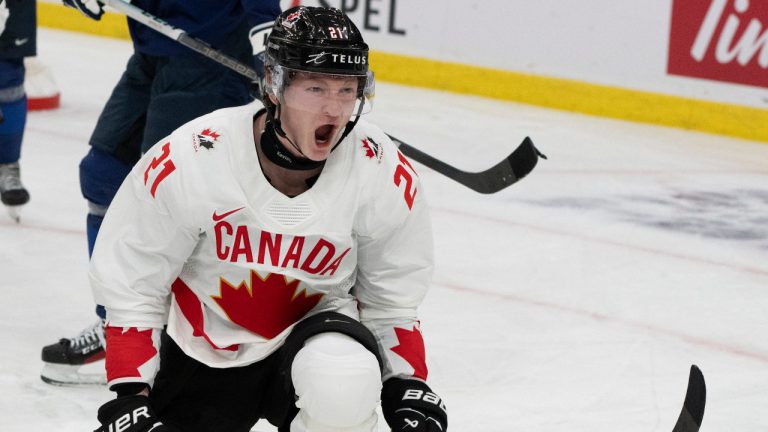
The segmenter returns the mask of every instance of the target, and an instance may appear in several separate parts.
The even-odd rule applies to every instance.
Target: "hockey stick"
[[[488,194],[497,192],[513,184],[531,172],[536,165],[539,157],[547,158],[537,150],[530,138],[526,137],[522,143],[506,158],[494,166],[484,171],[478,172],[465,172],[443,162],[423,152],[396,138],[388,135],[404,155],[469,188],[481,193]],[[254,69],[223,53],[212,48],[204,42],[189,35],[185,32],[133,5],[123,0],[99,0],[111,7],[124,13],[132,19],[149,27],[191,49],[247,77],[253,81],[258,81],[258,75]]]
[[[254,81],[259,79],[257,72],[252,68],[225,54],[211,47],[203,41],[190,36],[184,31],[173,26],[163,20],[124,0],[98,0],[102,3],[122,12],[129,17],[142,24],[219,63],[237,72]]]
[[[683,407],[672,432],[698,432],[702,422],[706,401],[706,387],[703,375],[701,371],[696,365],[692,365],[690,371],[687,389]]]
[[[497,192],[513,184],[531,172],[536,165],[539,157],[546,159],[546,156],[539,152],[530,138],[526,137],[520,145],[506,158],[489,169],[478,172],[468,172],[460,170],[437,159],[411,146],[399,139],[387,134],[403,154],[439,173],[479,193],[488,194]]]

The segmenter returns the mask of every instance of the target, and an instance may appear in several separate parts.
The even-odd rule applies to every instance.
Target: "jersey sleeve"
[[[412,165],[386,137],[382,136],[378,140],[382,142],[382,158],[378,173],[369,188],[368,202],[361,208],[357,233],[358,247],[358,273],[354,293],[358,300],[361,320],[377,337],[384,362],[384,379],[394,376],[405,378],[413,377],[426,380],[427,374],[424,345],[417,314],[417,309],[426,294],[430,284],[433,266],[433,243],[429,212],[418,176]]]
[[[185,208],[187,199],[181,169],[183,157],[180,146],[169,139],[156,144],[134,167],[119,189],[108,210],[99,232],[89,267],[89,277],[96,302],[104,306],[107,312],[107,354],[106,365],[109,385],[127,382],[145,382],[151,385],[159,364],[158,348],[160,331],[166,322],[170,298],[170,287],[198,240],[199,230],[194,228],[189,213]]]

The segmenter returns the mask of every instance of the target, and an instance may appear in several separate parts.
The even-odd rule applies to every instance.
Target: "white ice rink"
[[[433,211],[437,266],[433,286],[420,311],[432,387],[447,401],[451,431],[468,432],[634,432],[670,432],[680,410],[690,364],[699,364],[708,382],[708,400],[702,431],[768,431],[768,144],[574,114],[380,83],[371,119],[392,134],[433,155],[466,170],[486,169],[508,155],[527,134],[548,157],[528,178],[495,195],[480,195],[416,164]],[[76,333],[95,319],[86,273],[85,203],[79,192],[78,165],[98,115],[132,50],[129,42],[40,29],[39,60],[52,68],[62,92],[62,107],[56,111],[30,113],[23,149],[22,174],[32,198],[19,225],[0,213],[0,417],[0,432],[91,431],[97,426],[95,416],[98,406],[113,396],[104,388],[59,388],[40,381],[40,347]],[[260,423],[255,430],[272,431],[268,424]]]

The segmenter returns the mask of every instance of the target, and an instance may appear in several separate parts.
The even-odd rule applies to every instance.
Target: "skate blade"
[[[20,223],[21,213],[21,209],[24,205],[17,205],[13,206],[6,206],[8,214],[16,223]]]
[[[51,385],[64,386],[75,386],[106,385],[106,374],[103,368],[103,363],[99,362],[102,370],[88,370],[87,365],[71,365],[44,363],[41,375],[41,380]]]

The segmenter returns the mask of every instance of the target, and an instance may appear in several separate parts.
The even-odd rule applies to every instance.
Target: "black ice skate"
[[[21,182],[20,177],[20,170],[18,162],[9,164],[0,164],[0,199],[7,208],[9,214],[16,222],[20,222],[20,208],[29,201],[30,195]]]
[[[46,346],[42,349],[42,359],[44,363],[41,378],[44,382],[55,385],[83,385],[106,384],[104,365],[101,361],[105,358],[105,321],[100,319],[96,323],[82,331],[79,335],[73,338],[63,338],[57,343]],[[97,362],[92,368],[87,366]]]

